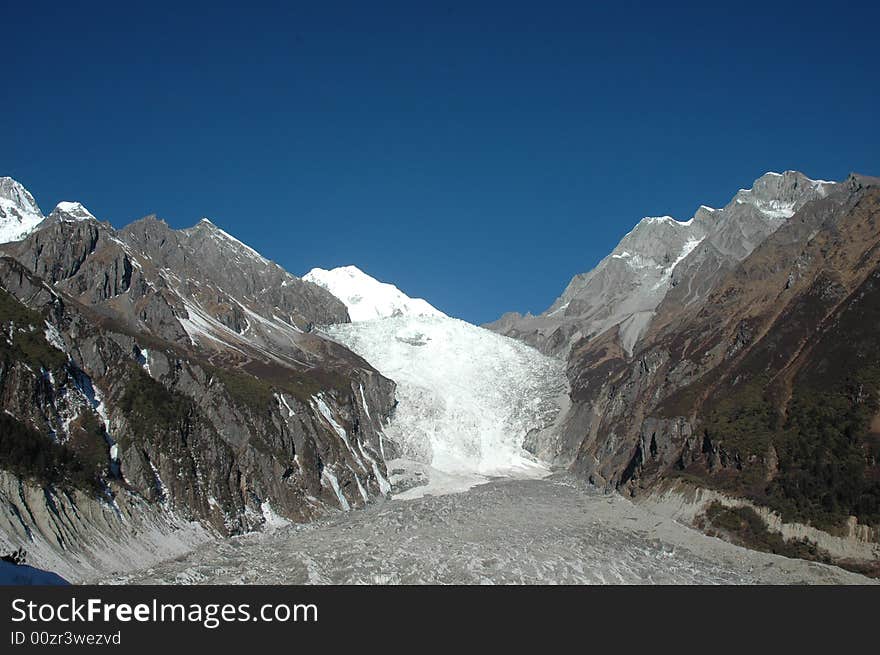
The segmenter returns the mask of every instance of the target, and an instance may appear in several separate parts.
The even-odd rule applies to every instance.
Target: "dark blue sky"
[[[27,1],[4,6],[0,172],[21,180],[48,212],[58,200],[80,200],[99,217],[119,226],[153,211],[180,228],[205,216],[295,273],[353,263],[452,314],[479,323],[508,310],[544,310],[574,274],[590,269],[644,215],[670,214],[686,220],[699,204],[720,205],[766,170],[800,169],[813,178],[841,179],[852,170],[880,175],[878,3],[729,3],[721,7],[615,2],[598,9],[583,3],[334,3],[241,3],[240,9],[209,2],[194,10],[152,3],[47,3]]]

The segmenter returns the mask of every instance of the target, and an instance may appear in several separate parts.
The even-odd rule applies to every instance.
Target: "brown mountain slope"
[[[682,306],[669,299],[663,302],[639,350],[630,358],[616,345],[614,328],[600,338],[576,343],[568,363],[574,406],[562,441],[579,444],[572,467],[599,482],[636,492],[670,476],[682,476],[767,504],[786,516],[830,525],[851,514],[876,523],[876,421],[872,424],[878,391],[874,373],[880,357],[880,334],[870,320],[878,300],[874,291],[880,259],[880,190],[874,179],[852,176],[825,197],[806,204],[717,284],[701,306]],[[867,325],[857,332],[858,316]]]

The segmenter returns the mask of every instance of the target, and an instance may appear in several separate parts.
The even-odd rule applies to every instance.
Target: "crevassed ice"
[[[543,467],[521,447],[528,432],[549,425],[559,411],[555,396],[564,379],[563,362],[544,356],[529,346],[459,320],[445,317],[409,316],[327,327],[328,334],[365,358],[384,375],[396,381],[398,405],[385,435],[400,445],[405,458],[421,462],[446,473],[472,472],[482,475],[502,475]]]

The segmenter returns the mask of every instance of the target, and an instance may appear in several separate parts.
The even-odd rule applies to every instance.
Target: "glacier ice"
[[[477,480],[490,476],[534,477],[546,474],[546,468],[522,447],[524,439],[530,431],[542,429],[552,423],[559,410],[556,400],[560,384],[564,384],[563,362],[545,356],[527,345],[457,319],[437,316],[403,316],[325,327],[328,335],[362,356],[382,373],[397,383],[398,405],[384,435],[397,444],[403,458],[424,464],[444,474]]]

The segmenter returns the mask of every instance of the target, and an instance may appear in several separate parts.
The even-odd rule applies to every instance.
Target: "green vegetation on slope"
[[[0,287],[0,326],[2,330],[0,337],[0,361],[12,362],[21,361],[34,368],[57,369],[66,363],[66,355],[46,341],[44,334],[44,319],[39,313],[29,309],[6,291]]]
[[[85,410],[70,426],[70,439],[63,444],[27,425],[18,419],[4,412],[0,413],[0,468],[41,485],[51,485],[63,488],[75,488],[98,493],[102,490],[101,479],[109,466],[109,456],[103,428],[92,410]],[[0,371],[6,371],[14,364],[20,362],[28,366],[35,374],[42,369],[56,372],[66,364],[67,358],[65,354],[47,342],[44,332],[44,318],[37,312],[26,307],[4,289],[0,290]],[[0,375],[0,393],[5,381]]]
[[[831,528],[850,515],[856,516],[860,523],[880,525],[880,481],[877,464],[880,453],[880,441],[870,431],[871,420],[878,412],[877,370],[861,373],[852,383],[863,395],[853,394],[854,388],[850,385],[833,392],[798,390],[790,402],[787,422],[778,439],[779,472],[768,488],[769,503],[787,519],[807,520],[820,527]]]
[[[87,432],[88,428],[84,428],[83,436],[75,442],[71,440],[68,444],[59,444],[46,435],[41,434],[8,414],[0,413],[0,468],[41,485],[51,485],[63,488],[75,488],[97,493],[102,489],[100,474],[106,468],[108,454],[105,446],[102,450],[94,445],[103,442],[103,437]]]
[[[133,365],[129,367],[129,373],[125,390],[119,402],[119,407],[129,419],[130,427],[129,433],[120,439],[125,442],[133,440],[143,443],[153,438],[184,432],[193,411],[193,402],[181,394],[171,391],[148,375],[139,366]]]
[[[788,557],[831,563],[831,557],[813,542],[805,539],[796,539],[786,540],[781,533],[769,530],[764,521],[753,508],[747,506],[729,507],[715,500],[707,508],[700,527],[710,533],[726,537],[735,543],[756,550],[782,555]]]
[[[759,378],[724,396],[708,413],[702,427],[709,443],[725,451],[737,463],[726,471],[705,472],[701,477],[704,483],[723,490],[741,494],[775,510],[787,521],[807,522],[827,530],[835,530],[852,514],[860,523],[880,525],[880,480],[877,463],[880,456],[880,440],[871,431],[871,421],[879,412],[880,368],[870,367],[859,372],[833,389],[819,390],[796,386],[784,419],[772,404],[765,379]],[[769,470],[766,463],[771,447],[777,454],[776,470]]]

